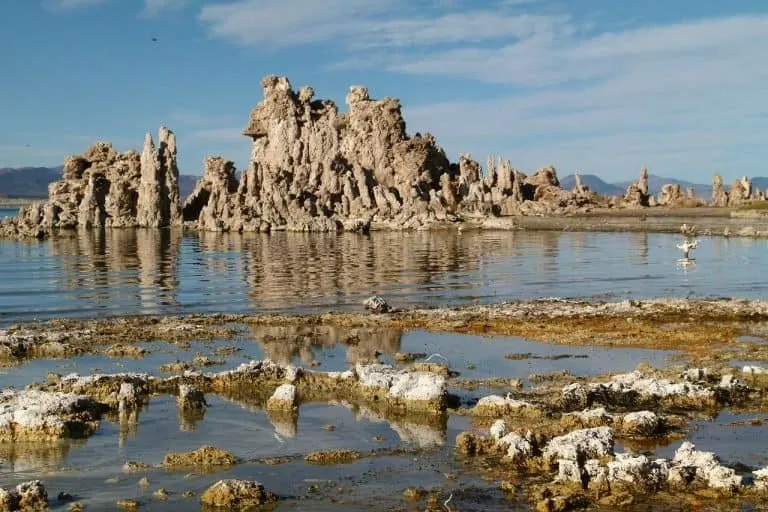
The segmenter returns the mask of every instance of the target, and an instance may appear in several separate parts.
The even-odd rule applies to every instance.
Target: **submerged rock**
[[[361,454],[353,450],[341,449],[339,450],[329,450],[312,452],[305,457],[306,461],[311,464],[330,465],[351,463],[359,459]]]
[[[278,496],[266,490],[260,482],[231,479],[218,481],[206,490],[201,497],[201,503],[207,507],[218,508],[225,510],[247,510],[276,501]]]
[[[211,446],[203,446],[197,450],[190,452],[174,453],[170,453],[165,456],[163,464],[166,468],[173,469],[180,469],[194,467],[206,467],[229,466],[236,464],[238,460],[236,457],[225,451]]]

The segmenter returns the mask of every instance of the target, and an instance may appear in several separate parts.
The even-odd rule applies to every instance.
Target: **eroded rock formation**
[[[684,196],[680,186],[677,182],[673,184],[667,184],[663,185],[662,190],[659,195],[657,204],[661,206],[676,207],[681,207],[685,205],[686,200],[686,196]]]
[[[47,202],[30,204],[22,208],[17,218],[7,220],[0,225],[0,235],[7,237],[32,237],[43,238],[55,230],[81,228],[120,227],[161,227],[181,223],[181,212],[179,198],[175,134],[163,126],[159,132],[159,145],[156,149],[151,135],[147,133],[142,155],[133,150],[117,153],[109,142],[96,142],[81,155],[68,157],[64,163],[62,179],[49,185],[49,198]]]
[[[646,167],[642,167],[639,181],[634,182],[628,187],[623,199],[623,205],[627,207],[635,208],[651,206],[651,201],[652,197],[649,192],[648,171]]]
[[[238,179],[232,162],[219,158],[207,159],[205,174],[184,207],[184,220],[198,229],[222,231],[267,231],[279,229],[307,231],[365,230],[372,226],[399,229],[417,228],[441,221],[453,221],[475,216],[522,214],[532,212],[561,212],[588,204],[590,196],[581,192],[566,192],[560,188],[554,168],[545,168],[528,177],[512,167],[509,161],[491,158],[485,171],[467,155],[461,155],[458,165],[451,164],[431,134],[408,136],[399,101],[392,98],[372,100],[365,87],[352,86],[346,98],[349,112],[339,113],[337,106],[330,100],[313,100],[314,92],[309,86],[294,92],[286,77],[268,76],[262,82],[264,100],[252,110],[244,134],[254,140],[249,167]]]
[[[740,179],[735,180],[732,184],[728,198],[728,202],[729,206],[739,206],[752,199],[752,187],[751,180],[745,176]]]
[[[728,205],[729,200],[729,196],[724,187],[722,176],[716,173],[713,177],[712,188],[712,199],[711,201],[713,206],[724,207]]]

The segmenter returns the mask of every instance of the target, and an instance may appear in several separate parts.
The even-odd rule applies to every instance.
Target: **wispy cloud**
[[[68,10],[72,10],[80,8],[89,7],[105,3],[109,0],[43,0],[42,4],[45,9],[60,11]]]
[[[519,87],[516,94],[475,101],[422,105],[407,111],[410,126],[426,130],[430,125],[438,137],[452,147],[460,145],[484,149],[502,146],[519,165],[532,167],[549,163],[607,174],[633,173],[643,162],[665,173],[681,173],[690,178],[708,179],[716,170],[733,176],[744,173],[754,155],[744,151],[768,131],[768,122],[761,99],[768,95],[768,69],[761,65],[763,48],[768,44],[768,16],[745,16],[693,21],[663,26],[646,26],[629,31],[598,34],[592,37],[563,36],[569,31],[558,31],[559,37],[531,38],[498,48],[464,48],[387,62],[391,71],[408,74],[435,74]]]
[[[287,48],[311,44],[331,45],[340,50],[322,66],[360,70],[369,69],[404,76],[431,76],[443,78],[463,99],[435,104],[405,105],[405,116],[412,131],[432,131],[451,154],[470,150],[482,159],[485,152],[505,154],[524,169],[552,163],[569,172],[577,169],[625,177],[633,174],[644,163],[659,171],[707,179],[713,171],[744,175],[759,135],[768,132],[764,99],[768,94],[768,67],[763,65],[763,48],[768,47],[768,14],[679,20],[675,23],[641,23],[607,25],[566,10],[568,4],[537,0],[497,0],[480,5],[460,0],[436,0],[419,9],[405,0],[361,2],[353,0],[331,0],[322,3],[305,0],[243,0],[204,6],[198,17],[212,36],[244,45]],[[483,86],[483,96],[467,101],[474,84]]]
[[[325,0],[321,2],[308,0],[242,0],[236,2],[205,5],[199,15],[200,21],[205,25],[212,36],[229,40],[242,45],[263,45],[273,47],[285,47],[349,37],[361,33],[362,25],[372,17],[386,13],[393,9],[408,3],[403,0],[369,0],[365,2],[354,0]]]
[[[191,0],[143,0],[144,4],[141,14],[148,17],[155,17],[163,13],[179,11],[183,9],[191,4]]]

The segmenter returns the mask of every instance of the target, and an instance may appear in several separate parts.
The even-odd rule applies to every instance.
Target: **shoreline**
[[[704,236],[718,236],[738,238],[768,238],[768,216],[757,215],[747,216],[731,216],[731,211],[721,212],[710,209],[698,212],[690,209],[681,211],[669,210],[659,211],[647,210],[612,212],[591,212],[568,216],[513,216],[480,218],[472,218],[462,222],[441,221],[419,228],[394,227],[391,222],[373,222],[366,231],[352,231],[341,229],[336,231],[314,232],[321,234],[341,234],[346,233],[364,235],[368,232],[380,232],[513,231],[517,230],[540,231],[627,233],[649,233],[676,234],[693,237]],[[180,230],[187,234],[259,235],[282,232],[312,234],[313,232],[300,229],[291,229],[287,226],[275,228],[268,232],[252,231],[220,231],[204,230],[188,226],[174,226],[159,228],[129,227],[97,227],[89,231],[132,230],[156,229]],[[79,233],[79,229],[67,229],[53,232],[42,237],[12,236],[0,236],[0,241],[43,241],[52,238],[71,238]],[[683,233],[681,227],[690,223],[689,232]]]
[[[423,444],[408,451],[377,452],[369,437],[323,451],[305,450],[261,458],[243,449],[223,451],[227,440],[212,433],[203,452],[221,456],[227,466],[247,472],[266,463],[287,478],[308,460],[340,470],[359,460],[369,460],[373,478],[393,462],[428,457],[454,475],[424,491],[421,475],[391,480],[389,504],[399,506],[403,498],[421,502],[439,494],[442,502],[457,489],[451,482],[489,482],[479,493],[501,511],[511,489],[533,509],[550,510],[559,503],[577,502],[594,507],[631,503],[663,504],[672,491],[683,501],[716,508],[731,500],[764,506],[766,499],[761,470],[745,458],[737,471],[686,443],[699,422],[725,411],[764,412],[768,378],[768,301],[729,299],[676,299],[611,301],[551,299],[513,301],[484,306],[411,308],[383,313],[327,313],[312,315],[248,315],[202,314],[179,317],[118,316],[85,320],[61,319],[17,325],[0,334],[0,347],[27,351],[16,363],[38,359],[61,361],[91,354],[104,354],[125,364],[124,373],[46,374],[25,388],[3,396],[8,408],[25,407],[30,399],[50,404],[50,426],[60,414],[69,414],[87,437],[98,432],[100,419],[116,418],[142,433],[147,427],[139,417],[154,400],[178,402],[165,417],[169,423],[192,424],[212,414],[214,421],[226,419],[220,406],[207,409],[206,400],[234,402],[261,414],[284,436],[327,436],[334,426],[311,431],[306,423],[320,407],[347,407],[407,435],[421,436]],[[653,368],[639,361],[635,371],[598,370],[581,376],[562,371],[534,376],[495,370],[486,377],[472,379],[472,345],[509,336],[560,346],[586,345],[611,350],[647,348],[668,352],[671,358]],[[194,340],[203,341],[222,359],[235,354],[237,342],[268,345],[288,360],[264,358],[219,371],[208,368],[213,360],[171,362],[165,370],[137,373],[130,367],[159,349],[151,344],[161,339],[179,347],[174,355],[193,356],[182,348]],[[466,356],[449,361],[398,349],[392,365],[378,360],[383,333],[406,333],[413,330],[476,335],[467,339]],[[113,462],[120,468],[128,457],[136,472],[199,492],[212,482],[187,482],[180,474],[197,470],[198,451],[167,454],[167,448],[133,459],[129,450]],[[329,347],[340,345],[363,359],[347,361],[347,371],[333,371],[322,356],[294,367],[293,355],[310,346]],[[651,459],[641,454],[678,441],[685,441],[673,459]],[[523,352],[506,354],[502,360],[529,361],[528,371],[536,371],[540,356]],[[68,435],[48,428],[25,431],[17,427],[14,435],[61,437]],[[74,392],[89,409],[72,411],[54,404],[72,398]],[[333,503],[334,491],[314,491],[318,503]],[[701,475],[689,481],[678,481],[674,475],[683,470]],[[56,489],[62,483],[55,475],[45,477],[45,486]],[[365,501],[367,497],[352,492],[346,498]],[[461,428],[449,427],[449,417],[460,422]],[[464,497],[458,492],[453,498],[461,508]],[[646,468],[665,472],[659,480]],[[288,510],[298,496],[286,496]]]

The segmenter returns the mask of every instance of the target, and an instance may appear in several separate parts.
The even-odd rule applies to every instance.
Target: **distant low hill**
[[[712,188],[710,184],[699,184],[677,179],[658,176],[651,174],[649,176],[649,190],[651,194],[658,195],[664,184],[679,184],[683,192],[689,187],[693,188],[695,195],[706,199],[711,197]],[[592,190],[602,195],[623,195],[628,187],[632,182],[628,181],[624,181],[613,183],[606,182],[597,176],[590,174],[580,175],[582,183],[587,186]],[[560,179],[561,186],[566,189],[571,189],[575,184],[575,179],[574,175],[566,175]],[[763,189],[768,183],[768,178],[757,177],[752,179],[753,185]],[[726,189],[730,188],[730,183],[725,183]]]
[[[613,196],[618,195],[623,195],[626,187],[622,187],[616,184],[606,182],[596,175],[590,174],[579,175],[582,183],[582,184],[589,187],[589,189],[601,195]],[[568,175],[559,179],[562,188],[569,190],[575,187],[575,175]]]
[[[698,184],[686,181],[649,174],[649,190],[651,194],[658,195],[664,184],[679,184],[684,194],[688,187],[693,188],[696,197],[711,198],[712,187],[711,184]],[[621,187],[624,191],[631,183],[630,181],[617,182],[616,185]],[[729,188],[730,183],[726,183],[726,189]]]
[[[48,184],[61,178],[63,166],[56,167],[33,167],[11,168],[0,168],[0,197],[28,198],[33,199],[46,198],[48,194]],[[198,177],[181,174],[179,180],[180,196],[185,199],[193,190]]]
[[[36,198],[47,197],[48,194],[47,189],[50,182],[60,179],[62,172],[62,166],[57,167],[34,167],[12,168],[0,168],[0,196],[22,198]]]
[[[0,197],[7,197],[37,199],[48,197],[48,184],[61,178],[62,166],[57,167],[40,167],[0,168]],[[711,185],[692,183],[687,181],[664,177],[650,174],[649,179],[649,187],[652,194],[657,195],[664,184],[673,183],[679,183],[683,192],[688,187],[693,188],[696,195],[706,199],[711,198]],[[593,174],[580,175],[582,183],[599,194],[612,196],[623,195],[630,182],[626,181],[610,183]],[[179,179],[180,194],[183,199],[189,196],[193,190],[198,177],[182,174]],[[762,190],[768,189],[768,177],[755,177],[751,178],[753,186]],[[573,174],[560,177],[561,186],[565,189],[572,189],[575,184],[575,178]],[[730,182],[725,182],[726,189],[730,188]]]

